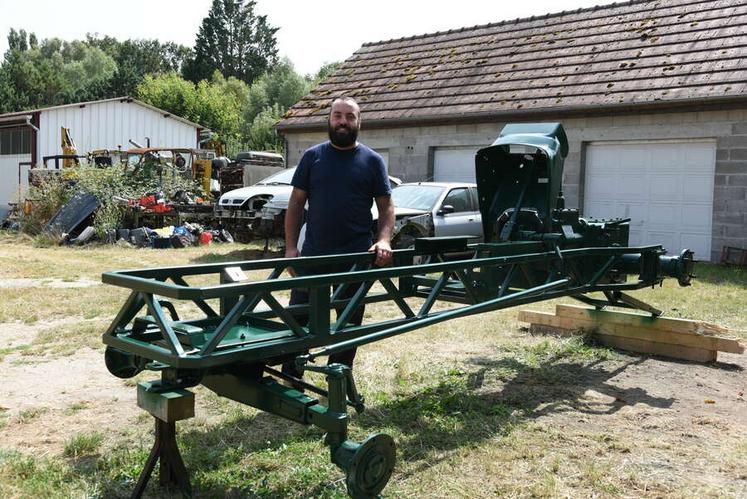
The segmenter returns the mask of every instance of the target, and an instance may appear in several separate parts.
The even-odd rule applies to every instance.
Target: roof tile
[[[329,105],[336,96],[351,95],[359,101],[367,123],[481,117],[530,112],[557,113],[610,106],[672,103],[682,104],[696,100],[746,97],[747,0],[676,0],[662,1],[635,0],[625,3],[497,23],[362,45],[340,68],[289,110],[277,128],[324,126]]]

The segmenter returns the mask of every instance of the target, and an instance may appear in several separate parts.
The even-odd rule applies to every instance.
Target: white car
[[[223,215],[245,218],[254,218],[258,217],[263,206],[269,201],[277,197],[283,197],[287,200],[292,190],[291,181],[295,172],[296,167],[285,169],[270,176],[253,185],[232,190],[223,194],[219,199],[217,206],[219,216]]]
[[[292,189],[291,181],[295,171],[295,167],[279,171],[253,185],[232,190],[223,194],[219,199],[215,207],[215,215],[233,234],[236,240],[242,242],[248,242],[260,236],[273,235],[264,233],[262,222],[262,209],[269,202],[275,199],[284,199],[286,206]]]

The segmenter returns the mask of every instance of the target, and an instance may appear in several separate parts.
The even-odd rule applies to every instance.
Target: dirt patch
[[[20,448],[59,452],[65,441],[77,433],[96,431],[103,433],[121,426],[132,417],[136,398],[135,389],[110,375],[104,366],[103,352],[83,347],[74,356],[55,358],[26,357],[18,354],[7,355],[0,365],[0,369],[11,382],[0,386],[0,404],[4,409],[7,425],[0,432],[0,437],[5,445]]]
[[[45,279],[31,278],[7,278],[5,279],[0,279],[0,288],[23,288],[36,287],[59,288],[78,288],[95,286],[103,284],[101,282],[88,279],[69,280],[44,278]]]
[[[631,474],[636,488],[650,481],[656,487],[637,491],[642,495],[660,494],[678,496],[677,490],[695,491],[703,488],[703,496],[711,496],[714,490],[721,490],[726,496],[747,494],[747,474],[738,464],[741,458],[737,457],[747,438],[747,355],[719,354],[720,362],[711,364],[680,362],[655,357],[623,355],[622,360],[606,361],[580,372],[580,379],[570,386],[531,386],[531,380],[520,376],[502,390],[502,397],[523,398],[533,410],[529,414],[539,425],[568,443],[556,449],[570,460],[575,452],[583,452],[593,441],[600,466],[607,466],[620,475]]]
[[[8,381],[0,386],[0,437],[6,446],[45,451],[59,452],[66,439],[79,432],[102,431],[115,428],[119,419],[133,416],[132,407],[135,403],[135,389],[110,375],[104,366],[103,349],[79,348],[74,355],[58,357],[44,357],[24,355],[22,347],[32,343],[40,331],[82,321],[82,318],[70,317],[33,326],[17,323],[0,323],[0,343],[3,347],[17,349],[12,353],[6,354],[0,363],[0,370]]]
[[[19,322],[5,323],[0,323],[0,348],[14,348],[32,343],[40,331],[78,322],[86,320],[80,317],[68,317],[63,319],[47,322],[41,326],[37,325],[30,325]]]

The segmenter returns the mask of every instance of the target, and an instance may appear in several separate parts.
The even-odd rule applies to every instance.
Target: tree
[[[248,146],[253,150],[282,152],[284,147],[282,139],[275,131],[274,126],[282,117],[283,111],[277,103],[263,109],[254,119],[251,123],[248,129]]]
[[[333,74],[342,64],[342,62],[329,62],[322,65],[313,78],[313,81],[317,84]]]
[[[138,84],[142,82],[146,75],[164,74],[170,71],[181,71],[186,60],[191,56],[192,52],[190,48],[170,42],[162,43],[157,40],[126,40],[122,42],[108,36],[101,38],[88,34],[86,43],[101,49],[113,58],[117,65],[117,69],[111,79],[110,86],[110,93],[114,96],[134,95]]]
[[[65,43],[62,50],[63,62],[62,75],[69,87],[70,98],[74,100],[81,100],[76,95],[90,93],[91,87],[97,87],[96,95],[105,91],[106,85],[117,69],[117,63],[102,50],[97,47],[93,47],[81,41],[76,41]]]
[[[81,41],[64,42],[58,39],[46,39],[39,43],[35,35],[11,29],[8,37],[9,47],[0,70],[0,107],[4,112],[103,98],[108,96],[110,80],[117,68],[115,61],[102,50]]]
[[[181,78],[175,71],[162,75],[147,75],[137,88],[135,96],[142,101],[186,119],[193,120],[195,107],[196,94],[194,84]]]
[[[313,83],[308,79],[296,73],[290,60],[284,58],[279,64],[256,80],[249,89],[248,101],[244,116],[246,124],[251,126],[255,117],[272,105],[277,104],[281,110],[280,115],[299,100],[311,90]]]
[[[148,75],[137,88],[137,97],[147,103],[207,127],[214,131],[224,140],[235,142],[239,140],[240,131],[242,127],[241,104],[237,97],[242,92],[237,92],[235,80],[231,78],[227,80],[218,74],[215,81],[202,80],[196,85],[182,78],[174,71],[166,74],[154,76]]]
[[[27,40],[27,34],[25,30],[21,29],[17,32],[15,29],[11,28],[7,37],[9,49],[7,50],[12,50],[25,51],[29,49],[29,44]],[[36,41],[36,37],[32,32],[32,36],[35,42]]]
[[[16,111],[60,103],[57,96],[72,89],[69,83],[63,76],[63,70],[65,62],[60,49],[62,42],[56,39],[46,40],[36,48],[30,48],[27,39],[27,35],[24,30],[16,31],[11,29],[8,39],[9,45],[2,67],[0,80],[12,90],[6,88],[3,92],[3,106],[6,111]]]
[[[203,19],[196,38],[194,58],[185,63],[184,76],[195,83],[210,78],[216,69],[227,77],[233,76],[247,83],[251,83],[277,61],[277,52],[275,34],[278,29],[269,25],[265,16],[258,16],[254,14],[255,0],[213,0],[208,16]]]
[[[232,96],[235,100],[238,108],[243,109],[246,107],[249,94],[249,86],[244,82],[234,77],[224,78],[220,72],[216,70],[213,74],[211,83],[218,88],[224,93]]]

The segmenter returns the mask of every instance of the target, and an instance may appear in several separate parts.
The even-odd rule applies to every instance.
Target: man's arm
[[[285,255],[288,258],[298,257],[300,253],[298,246],[299,235],[302,224],[304,206],[307,200],[307,192],[301,188],[293,187],[285,217],[284,230],[285,228],[285,244],[286,248]]]
[[[376,253],[375,265],[380,267],[390,265],[392,261],[392,253],[390,240],[395,221],[394,204],[390,195],[383,195],[375,198],[378,211],[378,228],[377,241],[368,251]]]

